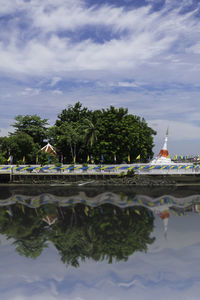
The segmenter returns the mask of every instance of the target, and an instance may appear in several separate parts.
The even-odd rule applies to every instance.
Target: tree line
[[[99,164],[104,163],[114,163],[135,162],[139,155],[141,162],[146,162],[153,157],[153,137],[156,133],[153,129],[148,126],[144,118],[128,113],[128,108],[115,108],[113,105],[106,109],[96,110],[90,110],[77,101],[74,105],[70,105],[59,114],[53,126],[49,126],[47,119],[43,119],[37,115],[19,115],[15,117],[15,121],[12,125],[14,132],[8,134],[8,136],[0,137],[0,164],[6,164],[11,156],[14,164],[55,163],[95,163]],[[39,150],[48,142],[56,149],[57,155],[50,155]]]
[[[58,207],[52,204],[44,205],[34,209],[25,206],[22,204],[18,203],[8,207],[1,207],[0,214],[0,233],[13,241],[12,243],[19,254],[31,258],[36,259],[51,242],[56,248],[63,263],[67,265],[78,267],[80,262],[88,259],[92,259],[96,261],[101,261],[105,260],[109,263],[122,260],[127,261],[129,256],[137,251],[146,252],[149,245],[153,244],[155,238],[151,236],[154,228],[154,216],[149,210],[143,207],[131,207],[123,209],[109,204],[105,204],[94,208],[80,204],[69,207]],[[49,227],[42,219],[49,214],[57,218],[56,222]]]

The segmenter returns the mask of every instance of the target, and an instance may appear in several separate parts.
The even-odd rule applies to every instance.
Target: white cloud
[[[23,96],[35,96],[40,94],[41,90],[37,88],[25,88],[20,94]]]
[[[57,95],[62,95],[63,93],[61,90],[57,89],[55,90],[54,91],[53,89],[52,94]]]
[[[56,118],[56,114],[68,104],[73,104],[76,99],[93,109],[105,107],[112,105],[128,107],[130,112],[143,116],[149,121],[155,119],[181,123],[176,127],[177,132],[181,131],[182,123],[186,123],[184,130],[178,137],[179,141],[188,135],[187,141],[198,137],[199,86],[200,68],[198,63],[200,53],[199,49],[200,41],[199,37],[200,23],[199,18],[195,17],[195,10],[181,15],[180,10],[188,5],[188,1],[166,1],[162,9],[156,12],[151,9],[155,1],[149,1],[149,5],[138,8],[115,7],[114,5],[102,5],[87,7],[85,1],[73,0],[45,0],[41,1],[37,0],[28,1],[18,0],[9,1],[0,0],[0,15],[4,17],[1,24],[0,43],[0,68],[2,79],[5,75],[5,82],[10,81],[10,86],[1,82],[1,121],[5,118],[9,120],[17,114],[38,113],[43,114],[52,120]],[[82,82],[78,88],[60,89],[59,81]],[[165,130],[165,122],[159,122],[159,130]],[[123,91],[113,93],[114,88],[122,88]],[[17,79],[20,83],[20,89],[13,81]],[[88,83],[87,87],[80,86],[84,81]],[[35,95],[34,102],[28,99]],[[10,126],[3,123],[4,128]]]
[[[138,87],[138,84],[134,82],[118,82],[118,86],[121,87],[131,87],[135,88]]]
[[[59,82],[60,82],[62,78],[58,77],[53,77],[51,81],[50,86],[53,87]]]
[[[180,39],[184,40],[184,38],[191,43],[198,37],[199,27],[199,22],[193,18],[193,14],[180,15],[178,9],[167,13],[163,10],[158,12],[150,13],[150,6],[137,9],[127,10],[106,5],[98,7],[86,8],[84,2],[76,1],[72,4],[62,0],[55,2],[45,0],[42,4],[37,1],[25,2],[21,1],[13,3],[14,8],[18,3],[24,15],[29,21],[30,30],[37,33],[27,40],[23,41],[20,37],[22,33],[18,25],[18,19],[14,20],[17,30],[6,33],[10,36],[8,44],[2,41],[0,46],[1,62],[0,67],[3,72],[28,74],[35,75],[48,75],[52,74],[56,78],[59,71],[66,76],[69,71],[76,70],[77,77],[80,70],[85,72],[95,70],[102,70],[109,71],[124,69],[127,74],[138,66],[145,62],[152,62],[153,58],[158,64],[175,63],[170,61],[165,62],[165,54],[173,46],[174,42],[178,43]],[[96,43],[93,39],[93,34],[84,40],[74,43],[72,37],[66,33],[66,37],[62,37],[58,34],[59,30],[73,30],[73,35],[77,29],[84,28],[84,26],[97,26],[101,26],[114,33],[119,31],[120,35],[118,38],[114,37],[110,40],[103,43]],[[179,46],[179,53],[183,53],[186,45],[182,42]],[[171,49],[172,53],[177,57],[176,52]],[[128,30],[128,33],[124,34],[123,30]],[[105,18],[106,14],[110,18]],[[26,34],[26,28],[24,30]]]
[[[171,141],[188,140],[188,141],[194,139],[200,139],[200,127],[184,122],[179,122],[167,120],[156,120],[150,121],[148,122],[150,126],[156,130],[158,138],[165,140],[164,139],[165,133],[168,127],[169,127],[169,137]]]

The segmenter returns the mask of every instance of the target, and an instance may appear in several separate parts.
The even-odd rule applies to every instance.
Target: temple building
[[[56,152],[53,146],[49,143],[48,144],[44,146],[41,150],[41,152],[45,152],[51,154],[52,155],[56,155]]]

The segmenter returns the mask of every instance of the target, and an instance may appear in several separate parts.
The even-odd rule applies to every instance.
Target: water
[[[199,299],[200,285],[200,270],[199,265],[200,251],[200,191],[198,186],[166,188],[101,187],[37,186],[19,186],[0,186],[0,252],[1,256],[0,265],[0,299],[6,300],[43,299],[79,300],[102,299],[110,300],[115,299]]]

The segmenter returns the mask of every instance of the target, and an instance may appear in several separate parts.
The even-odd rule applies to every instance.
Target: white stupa
[[[167,129],[165,138],[163,147],[162,148],[156,158],[151,161],[150,164],[153,165],[174,165],[175,163],[171,161],[169,153],[167,148],[168,138],[168,129]]]

